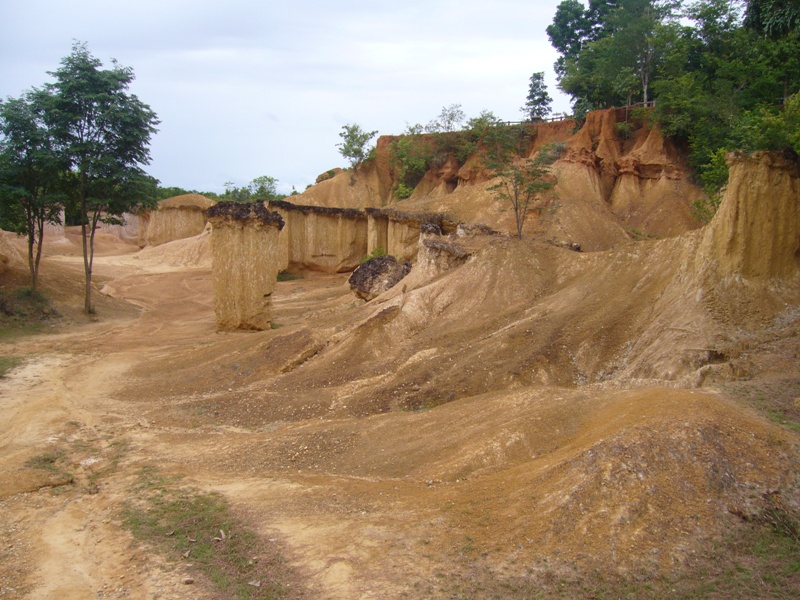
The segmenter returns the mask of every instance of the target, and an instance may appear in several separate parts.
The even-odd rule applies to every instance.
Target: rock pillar
[[[268,210],[262,203],[246,204],[223,202],[209,208],[206,213],[212,225],[211,243],[213,259],[213,275],[214,305],[217,327],[222,330],[265,330],[271,327],[271,298],[280,268],[279,235],[284,223],[280,215]]]
[[[758,152],[751,156],[738,152],[726,156],[729,169],[729,180],[718,212],[706,229],[699,255],[714,257],[721,276],[739,276],[749,279],[783,278],[796,276],[800,268],[800,164],[794,156],[787,158],[778,153]]]

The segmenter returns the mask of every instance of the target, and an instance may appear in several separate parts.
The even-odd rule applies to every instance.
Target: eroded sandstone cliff
[[[559,180],[553,194],[543,197],[526,225],[526,235],[542,238],[575,241],[587,250],[609,249],[634,237],[670,237],[695,229],[700,225],[691,214],[692,203],[703,194],[691,181],[689,171],[675,146],[640,119],[635,119],[623,109],[591,112],[580,128],[573,120],[530,125],[534,136],[530,152],[532,158],[544,144],[563,143],[565,148],[564,156],[552,167]],[[402,211],[425,211],[446,213],[457,221],[486,223],[502,231],[514,232],[513,213],[488,190],[495,182],[482,164],[479,149],[460,163],[454,155],[447,156],[426,174],[408,199],[396,202],[391,195],[397,184],[397,174],[392,162],[391,144],[394,136],[383,136],[378,141],[375,157],[352,172],[340,172],[310,188],[296,200],[303,204],[343,207],[370,207],[393,206]]]
[[[776,153],[759,152],[751,156],[738,152],[726,156],[730,174],[722,204],[709,226],[705,229],[699,252],[722,277],[738,277],[750,279],[794,278],[800,271],[800,163]]]
[[[143,217],[139,227],[140,245],[154,246],[179,239],[189,238],[201,234],[207,221],[204,211],[213,205],[214,201],[204,196],[197,194],[184,194],[159,202],[157,210],[151,212]]]
[[[213,258],[214,311],[218,328],[224,330],[244,329],[265,330],[270,328],[272,300],[271,296],[275,286],[279,269],[277,237],[284,224],[279,214],[270,211],[260,204],[220,203],[208,209],[207,216],[212,225],[211,245]]]

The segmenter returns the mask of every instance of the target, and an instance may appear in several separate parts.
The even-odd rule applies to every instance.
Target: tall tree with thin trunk
[[[0,104],[0,198],[4,203],[15,204],[21,210],[23,218],[18,231],[27,235],[28,258],[31,290],[37,290],[45,227],[47,223],[59,224],[64,197],[58,192],[64,165],[57,155],[51,133],[45,125],[43,113],[44,99],[41,92],[31,91],[19,98],[10,98]]]
[[[102,63],[90,54],[85,44],[75,42],[70,55],[62,59],[60,68],[50,74],[56,81],[44,87],[51,101],[46,111],[56,141],[71,170],[72,190],[80,213],[85,276],[85,311],[93,314],[92,291],[92,275],[95,233],[99,221],[119,222],[126,212],[132,212],[143,205],[155,204],[154,182],[141,168],[150,162],[149,143],[158,123],[155,112],[127,90],[135,77],[131,68],[120,66],[115,60],[111,69],[102,69]]]
[[[487,123],[482,130],[480,149],[483,164],[494,177],[498,178],[498,182],[487,189],[495,194],[496,199],[509,205],[514,213],[518,239],[522,239],[524,226],[530,210],[539,207],[544,199],[544,194],[552,190],[556,183],[556,176],[550,172],[550,167],[560,156],[564,146],[557,144],[542,146],[533,158],[526,158],[532,139],[537,132],[526,125],[515,126],[493,125]]]

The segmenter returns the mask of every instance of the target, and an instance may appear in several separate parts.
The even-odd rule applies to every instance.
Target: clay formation
[[[279,215],[266,209],[261,203],[243,204],[224,202],[210,207],[206,213],[212,225],[211,243],[213,262],[214,309],[217,327],[222,330],[265,330],[271,327],[272,297],[279,269],[278,254],[278,236],[285,223]]]

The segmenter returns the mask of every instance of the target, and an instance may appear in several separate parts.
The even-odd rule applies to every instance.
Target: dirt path
[[[13,352],[27,357],[25,364],[0,384],[0,470],[6,474],[0,484],[0,509],[4,515],[4,544],[0,556],[0,597],[57,598],[61,599],[186,597],[179,578],[151,565],[156,557],[146,556],[132,544],[131,537],[117,526],[120,503],[130,492],[130,471],[139,461],[158,461],[136,442],[137,416],[127,407],[111,399],[124,383],[126,374],[143,357],[164,352],[173,346],[213,331],[213,321],[209,322],[208,271],[183,273],[166,280],[164,274],[148,274],[126,257],[98,257],[96,272],[115,275],[104,293],[114,297],[129,292],[128,300],[143,309],[139,319],[108,319],[53,336],[39,336],[15,343]],[[77,271],[78,257],[60,256],[50,260]],[[68,463],[67,469],[53,467],[55,457]]]
[[[132,404],[116,400],[129,379],[129,373],[145,362],[168,361],[179,352],[220,341],[213,324],[209,270],[147,270],[126,257],[97,257],[98,272],[113,273],[102,292],[134,303],[143,310],[137,319],[102,321],[75,329],[72,333],[37,337],[16,343],[14,353],[28,356],[25,364],[0,384],[0,467],[6,475],[0,485],[0,510],[3,514],[3,548],[0,552],[0,597],[55,598],[66,600],[92,598],[187,598],[181,565],[166,566],[158,557],[136,548],[129,534],[119,527],[119,509],[141,464],[156,464],[165,471],[181,472],[192,485],[222,492],[239,507],[262,515],[255,524],[265,535],[290,541],[291,559],[307,572],[309,585],[321,598],[386,597],[388,572],[374,571],[370,589],[355,588],[353,564],[369,572],[376,551],[384,552],[383,541],[396,535],[380,515],[334,504],[316,512],[313,505],[329,503],[330,482],[296,481],[292,478],[245,476],[195,465],[188,469],[181,465],[187,457],[208,456],[264,433],[221,427],[207,428],[199,435],[180,421],[159,428],[148,423],[146,407],[162,402],[157,395]],[[331,279],[303,281],[301,292],[313,296],[331,287]],[[31,468],[31,461],[44,460],[67,456],[68,469]],[[297,317],[298,305],[286,308],[283,318],[287,326]],[[195,585],[190,596],[202,597],[204,592]],[[77,258],[58,257],[66,265]]]

